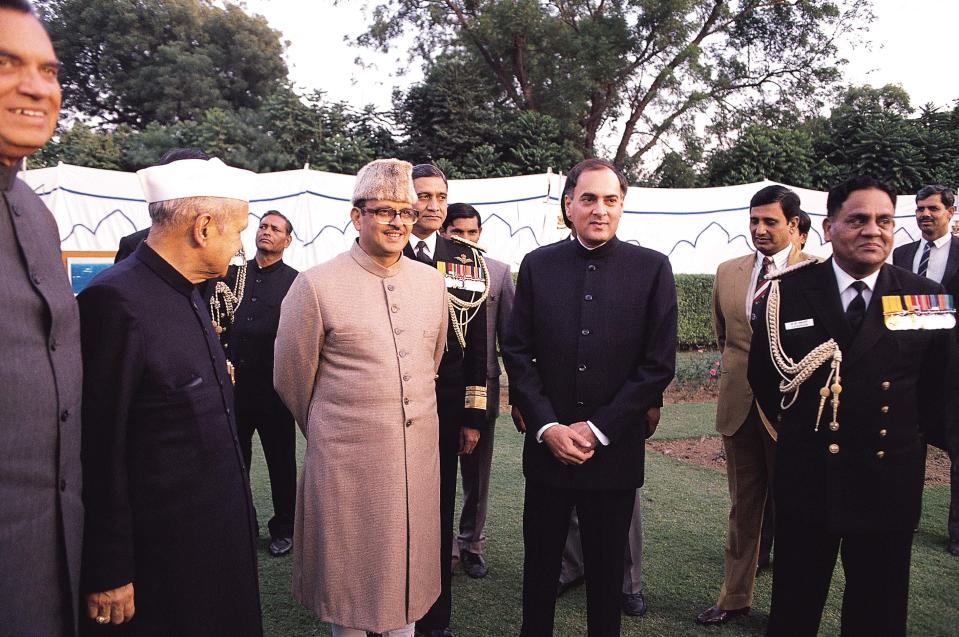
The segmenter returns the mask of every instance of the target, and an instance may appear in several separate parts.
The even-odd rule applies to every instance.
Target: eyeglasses
[[[401,224],[406,225],[414,225],[419,215],[418,211],[412,208],[396,209],[388,207],[383,207],[379,208],[359,208],[361,212],[371,214],[377,223],[385,225],[391,224],[398,217]]]

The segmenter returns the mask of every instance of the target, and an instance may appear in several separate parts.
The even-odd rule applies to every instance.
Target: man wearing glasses
[[[486,296],[488,279],[478,251],[465,244],[449,240],[438,233],[447,215],[447,181],[443,172],[429,163],[412,167],[416,198],[415,207],[419,214],[404,252],[407,257],[420,261],[444,273],[451,311],[446,347],[436,384],[436,395],[439,420],[441,553],[438,557],[442,580],[442,593],[430,612],[417,624],[417,630],[430,637],[453,637],[449,627],[452,605],[451,577],[455,498],[456,492],[458,455],[472,453],[486,425],[486,381],[487,361]]]
[[[294,529],[293,592],[296,599],[331,626],[333,637],[365,637],[365,630],[393,637],[413,637],[414,622],[426,613],[441,591],[437,558],[440,546],[438,424],[434,379],[446,345],[447,301],[442,276],[434,269],[401,257],[417,215],[410,163],[392,159],[372,161],[357,174],[350,215],[359,237],[349,251],[299,274],[283,302],[275,347],[274,385],[308,440],[298,489]]]

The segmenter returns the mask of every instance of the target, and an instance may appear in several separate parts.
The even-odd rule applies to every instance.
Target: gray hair
[[[151,220],[153,225],[169,229],[193,223],[200,214],[209,214],[221,230],[226,222],[226,215],[219,197],[189,197],[185,198],[167,200],[150,203],[148,207]]]

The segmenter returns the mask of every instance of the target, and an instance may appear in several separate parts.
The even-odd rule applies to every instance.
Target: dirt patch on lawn
[[[697,438],[687,438],[667,440],[662,439],[658,440],[654,439],[647,441],[647,446],[652,450],[667,456],[716,470],[725,472],[726,460],[720,436],[704,437]],[[925,484],[929,486],[934,485],[949,485],[950,460],[947,454],[940,449],[930,446],[926,466]]]

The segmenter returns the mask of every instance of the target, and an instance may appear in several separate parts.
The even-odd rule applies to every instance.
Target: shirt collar
[[[861,279],[856,279],[844,271],[836,262],[834,258],[831,259],[833,270],[835,274],[840,295],[854,282],[859,280],[865,283],[870,291],[874,291],[881,267],[868,276]]]
[[[409,236],[409,244],[415,253],[417,245],[421,241],[425,242],[430,257],[435,260],[436,256],[437,232],[431,233],[428,237],[421,239],[411,232]]]
[[[579,243],[582,247],[589,251],[593,251],[607,244],[609,242],[604,242],[596,246],[591,247],[587,246],[580,240],[578,236],[574,237]]]
[[[947,231],[944,235],[933,241],[936,248],[942,248],[946,246],[951,240],[952,236],[951,232]]]
[[[789,256],[793,248],[792,244],[788,244],[786,248],[772,255],[773,264],[776,270],[780,270],[786,267]],[[756,266],[761,268],[762,261],[767,256],[757,250],[756,255]]]

